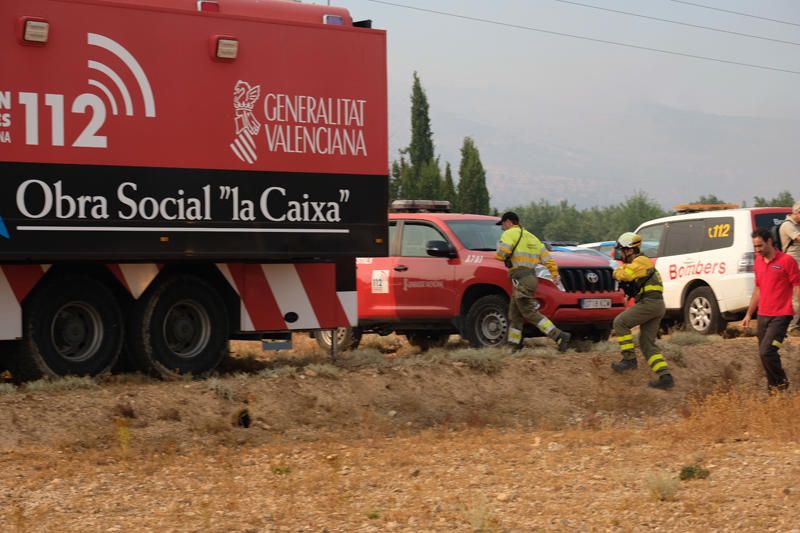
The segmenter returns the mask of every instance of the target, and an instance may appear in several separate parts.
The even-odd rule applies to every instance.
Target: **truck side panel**
[[[54,0],[4,0],[0,5],[0,19],[8,31],[0,33],[0,213],[9,238],[0,238],[0,259],[11,261],[50,261],[88,257],[101,260],[165,260],[174,258],[272,260],[339,255],[380,255],[386,253],[387,143],[385,33],[369,29],[301,23],[94,2]],[[46,44],[23,43],[20,32],[27,17],[49,22],[49,38]],[[237,40],[239,53],[234,61],[213,58],[219,36]]]

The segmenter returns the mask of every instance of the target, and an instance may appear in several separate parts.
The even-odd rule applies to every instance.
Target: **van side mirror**
[[[426,251],[428,255],[435,257],[442,257],[453,258],[457,257],[456,249],[449,243],[442,240],[431,240],[426,243]]]

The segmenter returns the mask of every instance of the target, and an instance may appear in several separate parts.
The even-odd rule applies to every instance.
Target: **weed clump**
[[[679,481],[675,478],[663,473],[650,473],[645,479],[646,486],[652,498],[659,501],[674,501],[679,487]]]
[[[705,335],[695,332],[677,332],[672,334],[669,340],[672,344],[683,346],[690,346],[722,341],[724,339],[719,335]]]
[[[215,394],[219,398],[228,401],[234,401],[237,395],[235,388],[231,385],[217,378],[212,378],[208,380],[206,385],[208,390]]]
[[[8,383],[0,383],[0,395],[9,394],[16,392],[17,388],[12,384]]]
[[[693,479],[706,479],[710,475],[710,471],[697,464],[693,464],[691,465],[684,465],[680,472],[679,477],[680,481],[685,481]]]
[[[256,375],[260,378],[269,379],[275,379],[286,376],[293,376],[297,373],[297,368],[293,366],[282,366],[280,367],[272,368],[268,368],[261,371]]]
[[[389,363],[383,353],[376,349],[372,348],[360,349],[350,352],[346,357],[342,357],[337,360],[337,364],[342,367],[350,369],[371,368],[380,368],[388,366]]]
[[[461,363],[472,369],[491,375],[498,373],[502,369],[504,362],[504,355],[500,349],[484,349],[480,350],[466,349],[453,351],[449,356],[450,361]]]
[[[43,379],[31,382],[25,383],[25,390],[32,392],[48,392],[67,391],[83,389],[93,389],[98,387],[97,381],[89,377],[82,377],[68,376],[62,378],[50,380],[51,379]]]
[[[306,372],[308,375],[317,376],[329,379],[338,379],[341,371],[338,367],[330,364],[311,364],[306,367]]]

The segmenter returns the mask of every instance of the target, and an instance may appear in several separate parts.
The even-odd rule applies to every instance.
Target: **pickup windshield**
[[[481,251],[494,251],[496,247],[503,229],[492,220],[460,220],[446,222],[447,225],[453,232],[461,242],[464,247],[470,250]]]

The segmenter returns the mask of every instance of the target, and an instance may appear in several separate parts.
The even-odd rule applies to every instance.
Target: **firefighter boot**
[[[633,358],[623,358],[621,361],[615,362],[611,364],[611,368],[616,372],[622,373],[630,370],[634,370],[638,367],[637,359]]]
[[[656,379],[649,382],[649,386],[654,388],[663,389],[670,389],[674,387],[674,379],[670,373],[663,373],[658,375]]]
[[[511,342],[507,342],[505,346],[509,347],[512,354],[515,354],[520,351],[524,348],[524,341],[522,341],[518,343]]]
[[[571,333],[565,331],[561,331],[556,339],[558,347],[558,352],[565,352],[569,348],[569,344],[572,337]]]

